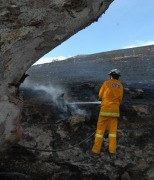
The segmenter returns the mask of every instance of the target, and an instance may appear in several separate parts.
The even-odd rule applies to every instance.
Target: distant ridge
[[[154,45],[149,45],[151,46],[146,46],[126,49],[116,50],[112,51],[104,52],[88,55],[81,55],[69,58],[65,60],[61,61],[57,61],[46,64],[39,65],[33,66],[28,70],[28,74],[30,74],[29,80],[34,81],[41,83],[47,82],[54,83],[62,83],[73,82],[96,81],[100,83],[108,77],[108,73],[110,69],[116,68],[120,69],[122,74],[121,81],[126,84],[137,84],[141,86],[154,86]]]

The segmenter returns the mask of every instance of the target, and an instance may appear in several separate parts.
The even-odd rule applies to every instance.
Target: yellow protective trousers
[[[118,118],[116,117],[111,117],[99,116],[97,124],[97,128],[95,136],[94,145],[93,144],[92,152],[99,154],[100,153],[103,141],[104,131],[105,133],[106,128],[108,128],[108,132],[109,148],[109,152],[112,153],[116,153],[116,134],[117,130]]]

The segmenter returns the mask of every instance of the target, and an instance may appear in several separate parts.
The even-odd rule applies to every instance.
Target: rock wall
[[[15,1],[11,0],[9,1],[1,1],[1,16],[0,14],[1,21],[0,30],[1,38],[0,42],[1,46],[1,77],[5,77],[5,81],[10,82],[14,81],[18,81],[26,70],[35,62],[41,57],[48,52],[67,39],[72,35],[79,31],[98,19],[102,13],[104,13],[107,8],[112,1],[105,1],[99,0],[95,1],[87,0],[76,1],[68,0],[59,0],[49,1],[45,0],[33,1],[28,0],[24,1]]]

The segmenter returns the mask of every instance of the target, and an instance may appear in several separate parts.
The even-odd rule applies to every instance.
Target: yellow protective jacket
[[[109,79],[111,80],[106,80],[101,87],[99,93],[99,97],[102,101],[101,105],[100,114],[98,115],[104,116],[115,117],[119,117],[120,115],[119,111],[119,107],[123,97],[123,85],[121,84],[119,80],[113,79]]]

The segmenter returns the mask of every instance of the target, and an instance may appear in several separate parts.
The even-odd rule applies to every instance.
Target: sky
[[[54,59],[61,60],[71,57],[79,55],[95,54],[96,53],[129,48],[149,45],[154,44],[154,0],[114,0],[111,4],[106,12],[99,18],[97,22],[92,23],[91,25],[80,31],[74,35],[57,47],[48,53],[39,60],[34,64],[40,64],[50,62]]]

